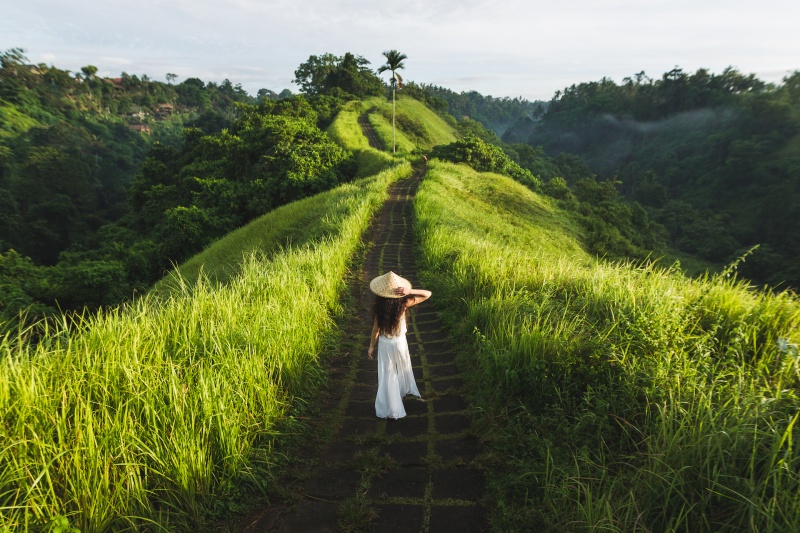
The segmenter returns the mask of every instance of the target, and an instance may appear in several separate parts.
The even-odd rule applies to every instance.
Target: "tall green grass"
[[[397,152],[401,154],[409,154],[417,150],[429,150],[437,145],[454,142],[457,138],[457,133],[451,125],[424,104],[412,98],[399,94],[396,100],[396,113],[395,136]],[[387,150],[391,150],[392,142],[392,135],[391,112],[392,104],[390,99],[376,97],[365,100],[364,106],[374,110],[368,117]]]
[[[339,221],[348,215],[352,208],[351,202],[354,191],[352,187],[340,187],[323,194],[316,195],[280,207],[260,217],[247,225],[228,234],[182,264],[155,285],[151,292],[161,294],[180,289],[181,282],[192,284],[202,277],[212,283],[225,283],[239,274],[248,255],[256,252],[267,259],[288,248],[297,248],[324,238],[334,236],[340,232]]]
[[[34,345],[22,333],[0,339],[0,531],[48,530],[64,520],[84,532],[129,530],[180,531],[200,529],[238,495],[241,486],[262,487],[268,484],[278,424],[296,397],[306,393],[320,381],[319,355],[333,334],[346,272],[373,213],[385,201],[388,183],[411,172],[406,163],[368,179],[345,185],[294,207],[302,210],[328,206],[314,215],[323,220],[318,237],[306,236],[303,246],[247,252],[223,287],[196,276],[165,295],[148,295],[126,305],[45,330]],[[284,221],[290,225],[304,219],[302,213]],[[264,219],[280,226],[281,219],[268,217]]]
[[[800,362],[796,351],[800,306],[792,293],[761,293],[725,274],[693,280],[668,267],[597,262],[582,251],[582,234],[569,215],[509,179],[434,161],[417,195],[416,208],[421,275],[446,306],[446,319],[469,347],[464,358],[474,372],[475,401],[492,433],[497,471],[493,477],[494,525],[496,530],[589,531],[800,531],[800,453],[794,444],[798,438]]]
[[[335,119],[327,129],[327,133],[332,140],[344,148],[351,151],[355,154],[358,169],[357,176],[361,177],[372,175],[394,164],[395,160],[391,154],[372,148],[358,123],[358,117],[368,109],[365,104],[360,101],[349,101],[337,115]]]

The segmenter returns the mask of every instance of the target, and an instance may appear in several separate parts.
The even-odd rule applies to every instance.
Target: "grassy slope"
[[[800,435],[795,423],[800,411],[800,371],[794,350],[780,351],[777,339],[799,340],[800,307],[792,294],[759,294],[728,278],[689,280],[676,272],[597,262],[581,251],[581,230],[546,200],[505,178],[434,161],[416,199],[421,274],[446,308],[446,318],[466,346],[465,360],[473,371],[475,399],[492,440],[494,526],[497,530],[610,531],[792,531],[800,529],[800,452],[792,444]]]
[[[249,253],[258,252],[267,257],[287,247],[298,247],[327,236],[336,229],[336,220],[342,216],[346,206],[346,198],[353,191],[348,188],[342,188],[280,207],[245,226],[227,235],[184,263],[154,287],[155,293],[167,293],[182,282],[192,282],[202,276],[212,283],[226,283],[240,271],[243,260]],[[387,153],[371,148],[357,121],[358,117],[367,108],[363,102],[350,101],[327,129],[327,135],[344,148],[354,152],[358,165],[357,177],[372,176],[392,166],[403,163]],[[357,187],[367,182],[356,182]],[[434,123],[433,127],[442,127]]]
[[[354,152],[356,156],[359,168],[358,173],[360,177],[372,175],[394,163],[393,157],[389,154],[370,147],[368,140],[364,136],[358,123],[358,118],[366,109],[366,105],[359,101],[350,101],[337,116],[327,130],[328,135],[336,142],[343,147]]]
[[[332,236],[338,231],[338,224],[351,208],[349,202],[360,187],[368,187],[374,179],[366,178],[345,186],[277,208],[245,226],[234,231],[209,246],[204,250],[188,260],[152,288],[155,293],[167,293],[180,288],[181,281],[192,284],[202,276],[211,283],[226,283],[239,274],[247,257],[255,252],[267,259],[287,249],[302,247]]]
[[[410,153],[416,148],[423,150],[429,150],[434,146],[441,144],[447,144],[456,140],[457,136],[455,129],[436,113],[420,102],[412,98],[406,97],[401,94],[396,99],[396,112],[398,116],[403,115],[417,121],[425,133],[421,136],[415,134],[411,131],[403,128],[402,120],[397,120],[395,136],[398,153]],[[390,99],[375,97],[365,101],[364,106],[369,109],[375,107],[376,111],[370,114],[369,119],[385,146],[391,147],[392,134],[391,125],[391,112],[392,104]]]
[[[385,200],[389,183],[411,173],[410,164],[400,161],[381,173],[278,209],[222,239],[179,268],[183,284],[174,275],[149,295],[122,308],[82,318],[76,326],[46,331],[39,344],[13,338],[0,339],[0,408],[5,422],[0,428],[0,508],[0,530],[39,529],[61,516],[85,532],[128,528],[139,529],[152,522],[172,530],[196,530],[220,504],[236,498],[237,486],[270,483],[265,473],[277,460],[272,449],[276,425],[296,397],[317,386],[318,357],[331,334],[348,265],[361,245],[361,237],[375,211]]]

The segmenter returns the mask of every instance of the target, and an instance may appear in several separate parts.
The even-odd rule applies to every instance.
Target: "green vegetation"
[[[570,188],[563,177],[552,177],[544,184],[527,169],[513,161],[506,150],[529,166],[552,176],[563,171],[566,176],[584,175],[564,166],[564,156],[553,160],[539,151],[523,150],[524,160],[513,146],[502,148],[485,142],[476,136],[469,136],[456,142],[434,148],[431,155],[446,161],[466,164],[479,172],[495,172],[509,176],[533,191],[542,192],[557,200],[560,207],[572,213],[574,219],[580,221],[586,230],[585,246],[588,251],[600,257],[611,259],[631,258],[636,259],[649,259],[653,253],[662,253],[665,230],[662,226],[650,220],[646,212],[638,203],[625,201],[620,197],[614,181],[598,182],[592,174],[578,179],[574,187]],[[487,132],[477,122],[469,126],[485,137]]]
[[[0,530],[198,530],[236,509],[249,493],[268,490],[282,457],[276,450],[322,379],[321,354],[334,343],[346,273],[360,250],[364,231],[393,181],[411,174],[411,158],[434,156],[415,203],[420,275],[434,291],[472,377],[473,403],[488,436],[493,527],[499,531],[529,530],[690,531],[800,531],[799,383],[798,332],[800,305],[792,292],[759,292],[736,278],[738,271],[762,280],[794,279],[798,230],[794,200],[800,138],[798,73],[776,88],[729,70],[719,76],[672,71],[662,79],[582,84],[557,95],[548,107],[407,83],[390,106],[384,85],[360,55],[312,56],[294,72],[305,96],[261,90],[256,100],[228,82],[214,86],[191,78],[175,86],[125,74],[120,80],[100,80],[90,64],[77,75],[42,65],[31,68],[14,49],[0,56],[0,408]],[[677,265],[658,264],[668,235],[685,265],[702,272],[708,262],[739,258],[718,274],[688,279]],[[367,528],[376,516],[369,499],[358,496],[339,509],[341,529]],[[365,113],[386,147],[397,144],[397,157],[370,147],[357,122]],[[358,455],[356,465],[366,477],[394,467],[385,455]],[[524,118],[504,136],[505,145],[481,123],[500,129],[520,115]],[[100,308],[97,312],[58,315],[56,309]],[[149,124],[151,140],[129,128]],[[171,104],[170,115],[152,116],[161,104]],[[188,257],[186,262],[162,279],[165,268]],[[135,289],[144,295],[120,306]]]
[[[388,183],[410,173],[407,163],[273,213],[254,223],[254,230],[269,226],[276,241],[260,244],[247,227],[209,249],[205,268],[226,285],[211,283],[190,264],[182,272],[188,280],[168,294],[140,298],[123,307],[76,319],[76,323],[6,335],[0,342],[0,409],[4,414],[0,454],[0,529],[19,530],[69,524],[85,532],[127,529],[198,530],[216,515],[233,509],[242,492],[270,484],[268,472],[281,459],[273,453],[274,440],[281,437],[277,424],[286,417],[298,397],[312,392],[320,381],[319,355],[331,336],[347,269],[374,211],[384,202]],[[293,225],[317,217],[316,230],[306,227],[302,245],[278,249],[282,239],[301,229]]]
[[[370,62],[361,56],[357,56],[349,52],[342,56],[336,56],[330,53],[319,56],[311,55],[307,61],[301,64],[295,72],[295,78],[293,82],[299,84],[304,95],[311,96],[323,95],[342,96],[348,96],[352,98],[362,98],[373,95],[381,95],[384,91],[384,86],[380,79],[368,66]]]
[[[800,152],[797,148],[800,137],[800,72],[794,72],[775,87],[730,68],[717,75],[701,69],[691,75],[677,68],[654,80],[642,72],[618,84],[606,78],[596,82],[582,83],[557,92],[539,122],[524,122],[504,135],[505,141],[522,141],[542,148],[553,157],[565,152],[581,157],[600,180],[619,180],[621,192],[645,206],[651,217],[667,228],[672,247],[718,264],[729,262],[754,245],[761,246],[740,268],[743,276],[775,286],[800,286],[800,195]]]
[[[24,55],[16,49],[1,54],[0,80],[0,208],[0,333],[45,317],[117,304],[147,290],[171,268],[220,238],[270,210],[359,177],[371,176],[394,162],[387,154],[368,148],[356,120],[366,109],[354,98],[372,96],[369,106],[379,110],[369,116],[386,139],[388,104],[383,100],[384,86],[362,57],[353,54],[313,56],[295,72],[307,98],[261,89],[256,100],[228,81],[218,85],[191,78],[175,86],[173,73],[166,84],[125,74],[119,79],[97,79],[95,66],[87,65],[78,76],[54,67],[26,65]],[[400,98],[397,116],[401,149],[407,154],[455,140],[453,128],[417,100]]]
[[[382,144],[389,147],[394,146],[395,152],[404,155],[412,153],[416,148],[415,143],[406,135],[404,131],[392,130],[391,112],[390,110],[386,113],[370,113],[368,118],[376,133],[381,140]]]
[[[385,152],[370,147],[368,141],[364,136],[358,121],[359,116],[368,110],[363,102],[354,100],[347,103],[338,114],[336,118],[326,131],[331,139],[342,147],[354,153],[358,168],[356,175],[360,177],[372,175],[389,165],[394,161],[393,157]]]
[[[458,136],[455,125],[448,122],[447,118],[436,113],[419,100],[403,95],[401,90],[396,102],[396,119],[397,123],[396,140],[398,151],[401,155],[430,150],[435,146],[454,142]],[[364,107],[375,110],[369,114],[370,121],[385,146],[391,146],[391,106],[384,98],[371,98],[364,101]]]
[[[174,169],[180,161],[159,161],[159,156],[191,156],[183,143],[188,140],[208,145],[209,136],[218,140],[215,155],[219,157],[226,137],[221,131],[238,125],[234,120],[237,104],[256,104],[257,100],[226,79],[222,84],[207,83],[192,77],[175,86],[124,73],[120,78],[97,78],[97,68],[89,64],[76,74],[47,65],[28,65],[21,49],[0,53],[0,288],[0,323],[13,326],[22,313],[33,319],[42,316],[57,316],[60,312],[116,304],[149,287],[169,266],[225,232],[213,230],[215,218],[208,205],[177,197],[179,187],[161,174],[155,184],[157,191],[147,190],[144,175],[152,180],[161,170]],[[186,176],[180,185],[201,197],[203,185],[222,193],[220,184],[211,182],[215,169],[194,166],[194,189]],[[131,188],[135,184],[140,207],[154,208],[155,213],[140,213],[129,203]],[[336,101],[320,99],[319,107],[327,116],[335,111]],[[266,90],[258,91],[262,100],[276,99],[278,95]],[[146,225],[151,220],[162,225],[161,230]],[[233,212],[225,214],[227,223],[237,218]],[[192,135],[184,137],[183,128],[189,127]],[[180,240],[168,243],[170,235]]]
[[[74,245],[86,246],[101,225],[118,219],[128,211],[126,193],[138,170],[152,139],[170,145],[179,142],[183,125],[218,131],[231,123],[236,102],[256,103],[241,88],[226,81],[219,85],[191,78],[175,86],[124,73],[120,78],[97,78],[97,68],[89,64],[76,74],[47,65],[29,65],[22,50],[12,49],[0,54],[0,200],[4,213],[0,223],[0,252],[12,247],[40,264],[55,264],[59,253]]]
[[[757,293],[730,275],[732,268],[718,277],[689,280],[670,268],[598,262],[582,250],[584,227],[550,201],[497,174],[480,174],[465,166],[433,161],[418,193],[416,205],[421,273],[444,307],[445,318],[464,344],[464,361],[472,372],[473,400],[491,439],[493,526],[497,531],[569,531],[602,529],[608,531],[794,531],[800,527],[800,453],[797,448],[798,389],[797,328],[800,321],[800,306],[792,293]]]
[[[466,163],[474,169],[483,172],[494,172],[506,175],[525,185],[532,190],[537,191],[541,190],[542,183],[528,171],[511,160],[501,148],[484,142],[477,137],[471,136],[450,144],[436,147],[432,152],[432,156],[445,160],[458,163]]]
[[[319,240],[333,236],[340,231],[339,221],[350,213],[353,189],[340,187],[325,194],[320,194],[277,208],[249,224],[230,233],[180,265],[155,285],[153,291],[157,293],[164,291],[180,291],[183,284],[192,285],[202,278],[210,284],[227,283],[241,273],[247,257],[254,252],[266,260],[289,249],[302,247]]]
[[[171,262],[183,260],[201,249],[213,240],[239,227],[260,215],[286,203],[318,193],[350,180],[355,172],[352,156],[334,143],[317,127],[317,113],[303,97],[293,97],[274,102],[266,100],[255,106],[239,105],[237,118],[230,128],[216,134],[204,135],[198,130],[185,129],[183,146],[179,149],[154,146],[131,189],[132,218],[130,226],[152,243],[155,253],[151,261],[159,271]]]
[[[531,102],[520,97],[515,98],[484,96],[475,91],[466,91],[458,93],[446,88],[433,85],[423,84],[419,86],[408,87],[413,91],[423,93],[422,99],[431,107],[439,111],[446,112],[455,117],[460,121],[466,117],[482,124],[498,135],[502,135],[508,129],[521,123],[528,123],[542,115],[547,106],[546,102]]]

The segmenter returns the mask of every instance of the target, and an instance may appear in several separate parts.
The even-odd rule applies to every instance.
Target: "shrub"
[[[432,156],[447,161],[458,163],[465,163],[477,171],[486,172],[495,172],[511,177],[535,191],[541,190],[541,184],[540,180],[514,162],[498,147],[487,143],[475,136],[469,136],[450,144],[435,147],[432,152]]]

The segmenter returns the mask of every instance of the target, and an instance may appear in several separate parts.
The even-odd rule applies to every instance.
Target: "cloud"
[[[691,0],[609,1],[570,0],[543,4],[520,0],[467,0],[455,3],[450,0],[169,0],[107,0],[101,4],[93,0],[29,0],[5,6],[0,26],[0,48],[25,47],[32,61],[59,61],[59,67],[74,70],[93,63],[109,75],[120,69],[161,79],[168,71],[216,82],[227,76],[253,94],[261,87],[276,88],[289,87],[295,68],[311,54],[353,52],[364,56],[376,66],[383,62],[381,51],[395,48],[409,55],[405,78],[425,83],[452,84],[452,90],[477,90],[483,93],[549,99],[555,90],[577,83],[607,76],[617,80],[644,69],[654,78],[678,65],[690,72],[702,67],[718,72],[730,65],[779,81],[789,71],[800,68],[795,23],[800,17],[800,3],[787,0],[766,0],[756,4],[747,0]]]

